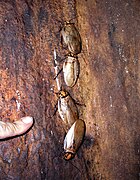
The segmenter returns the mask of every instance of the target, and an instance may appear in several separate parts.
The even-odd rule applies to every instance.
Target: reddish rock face
[[[35,122],[33,128],[26,134],[22,136],[4,141],[0,140],[0,179],[22,179],[27,180],[32,179],[36,180],[43,179],[65,179],[70,180],[74,179],[89,180],[97,179],[107,180],[122,179],[135,180],[139,178],[140,134],[140,125],[139,121],[140,113],[140,88],[139,81],[140,71],[139,67],[140,47],[140,1],[117,1],[105,0],[101,1],[89,0],[73,0],[69,1],[59,0],[48,0],[44,1],[38,0],[31,1],[27,0],[10,1],[6,0],[1,0],[0,5],[0,41],[1,45],[0,54],[0,114],[1,120],[5,122],[9,121],[11,122],[23,116],[33,116]],[[62,85],[71,95],[77,101],[87,106],[78,106],[79,118],[84,120],[86,124],[86,133],[84,141],[73,160],[67,162],[63,160],[63,144],[65,133],[58,113],[52,117],[57,99],[53,91],[57,92],[55,77],[53,57],[54,48],[57,54],[57,58],[61,68],[63,64],[60,60],[68,53],[67,48],[62,46],[61,42],[60,33],[64,21],[68,21],[72,19],[81,36],[82,42],[82,50],[78,57],[80,65],[80,74],[75,86],[71,88],[66,86],[63,77],[63,72],[59,77],[62,81]]]

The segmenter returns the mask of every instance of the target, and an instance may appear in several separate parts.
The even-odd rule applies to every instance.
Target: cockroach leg
[[[50,118],[54,117],[58,109],[57,105],[58,101],[57,102],[54,107],[55,110],[54,110],[53,114],[48,117],[49,118]]]
[[[57,75],[54,77],[54,81],[56,79],[63,69],[64,68],[61,68]]]
[[[71,97],[73,99],[74,103],[80,106],[82,106],[86,107],[87,106],[83,103],[81,103]]]

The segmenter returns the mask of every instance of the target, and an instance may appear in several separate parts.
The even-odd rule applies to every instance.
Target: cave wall
[[[34,126],[28,133],[22,136],[4,141],[0,141],[0,179],[12,179],[16,180],[21,179],[48,179],[84,179],[126,180],[134,180],[139,178],[139,169],[140,163],[139,159],[140,139],[140,125],[139,121],[140,113],[139,109],[140,105],[140,71],[139,67],[140,47],[140,1],[136,0],[131,1],[127,0],[118,1],[112,0],[101,1],[97,0],[45,0],[0,0],[0,42],[1,46],[0,55],[0,116],[2,121],[8,121],[12,122],[22,116],[29,115],[34,117]],[[78,56],[80,64],[80,74],[76,85],[72,88],[66,87],[63,81],[63,74],[58,75],[64,86],[75,100],[87,106],[78,106],[80,118],[84,120],[86,124],[86,135],[82,145],[74,159],[68,162],[64,161],[62,157],[63,151],[63,141],[65,133],[58,112],[52,117],[57,98],[53,91],[57,91],[56,83],[53,79],[55,75],[54,70],[53,54],[55,48],[58,61],[65,56],[68,50],[62,47],[60,36],[60,30],[64,21],[72,19],[81,34],[82,42],[82,51]]]

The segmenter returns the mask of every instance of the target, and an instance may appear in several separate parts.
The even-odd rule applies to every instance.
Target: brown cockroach
[[[64,80],[67,86],[72,87],[75,85],[79,76],[80,66],[77,55],[76,57],[72,56],[68,56],[66,60],[65,60],[63,64],[63,68]]]
[[[76,105],[74,101],[67,91],[63,90],[62,90],[57,93],[59,98],[58,101],[58,111],[62,120],[63,120],[64,124],[66,128],[65,129],[67,133],[68,130],[78,118],[79,117],[78,112],[77,106]]]
[[[78,60],[78,57],[77,56],[69,55],[65,58],[67,59],[64,59],[63,67],[58,73],[54,79],[56,79],[56,78],[63,69],[63,72],[64,80],[67,86],[69,87],[73,87],[76,83],[78,79],[80,70],[80,64]]]
[[[83,120],[79,119],[78,120],[77,119],[73,125],[72,125],[67,134],[64,140],[64,149],[65,153],[64,158],[66,160],[70,160],[70,159],[74,158],[75,155],[80,146],[81,145],[84,138],[86,127],[85,122]]]
[[[76,55],[80,53],[82,49],[82,42],[81,37],[79,32],[75,26],[75,24],[70,22],[71,21],[67,21],[63,24],[65,25],[62,27],[60,34],[61,32],[61,44],[64,40],[64,42],[68,48],[69,52],[70,53],[74,55]]]

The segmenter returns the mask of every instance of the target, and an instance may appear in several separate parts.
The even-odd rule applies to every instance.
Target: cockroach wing
[[[74,36],[73,35],[68,43],[68,49],[72,54],[76,55],[80,53],[82,48],[82,44],[80,40],[79,42],[79,39],[76,37]]]
[[[79,63],[78,59],[74,57],[68,56],[67,59],[63,64],[63,68],[64,80],[67,86],[72,87],[74,86],[78,78],[79,74]]]
[[[79,119],[80,120],[78,120],[72,125],[67,134],[64,140],[64,150],[67,152],[76,153],[76,152],[81,144],[83,140],[85,133],[85,123],[84,121]]]
[[[61,118],[64,122],[66,127],[66,132],[78,118],[78,110],[73,100],[70,96],[68,96],[64,98],[60,98],[58,101],[58,110]]]

